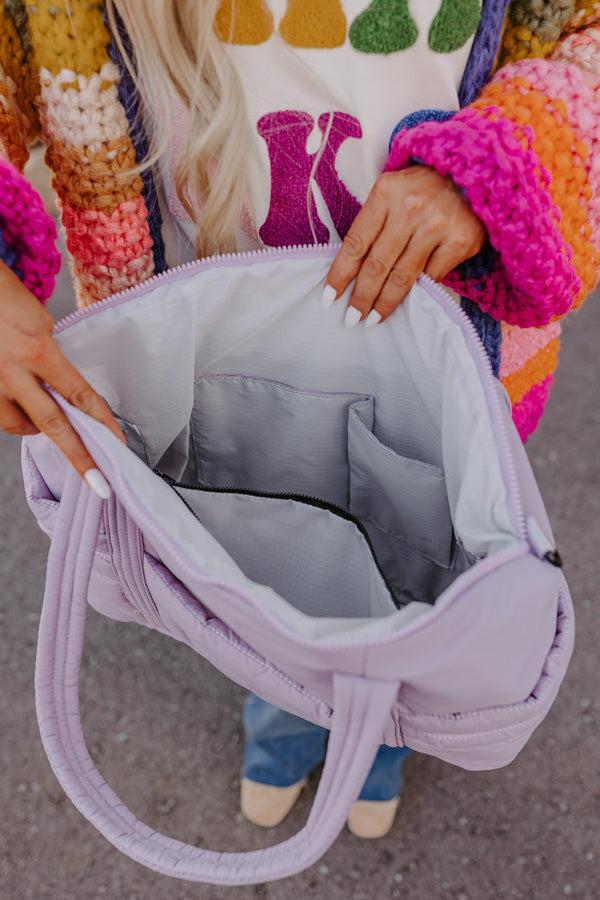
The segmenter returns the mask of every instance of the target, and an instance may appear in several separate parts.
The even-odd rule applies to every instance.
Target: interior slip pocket
[[[349,506],[347,443],[348,410],[353,405],[372,409],[373,397],[349,392],[310,392],[267,379],[238,375],[206,375],[196,378],[191,427],[195,472],[187,470],[182,480],[210,486],[219,485],[267,493],[301,494],[319,497],[345,509]]]
[[[230,555],[245,575],[253,581],[269,586],[298,610],[313,617],[381,617],[397,611],[391,592],[379,567],[367,535],[350,515],[314,500],[288,497],[271,497],[235,491],[182,486],[166,479],[202,524]]]
[[[356,405],[349,410],[348,433],[348,451],[350,470],[350,507],[352,514],[373,525],[388,537],[401,542],[416,550],[438,565],[447,568],[451,566],[453,547],[453,527],[448,501],[444,474],[442,468],[400,455],[382,444],[373,432],[373,410]]]

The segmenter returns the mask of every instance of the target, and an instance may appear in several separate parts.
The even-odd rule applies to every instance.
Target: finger
[[[444,241],[435,249],[427,263],[425,269],[425,273],[435,281],[441,281],[454,269],[472,255],[472,248],[464,243],[456,241]]]
[[[58,391],[67,401],[106,426],[125,444],[126,440],[107,403],[90,385],[81,374],[62,353],[57,344],[51,342],[36,370],[36,374],[54,389]]]
[[[345,237],[326,278],[326,284],[323,296],[323,305],[329,306],[345,292],[352,280],[356,277],[363,261],[384,225],[389,207],[381,200],[380,194],[372,193],[358,214],[351,227]]]
[[[346,327],[352,327],[369,313],[380,294],[393,267],[406,248],[410,239],[410,228],[405,219],[402,223],[395,218],[388,217],[384,226],[360,268],[350,300],[346,318]]]
[[[423,233],[416,232],[411,238],[405,251],[394,265],[376,302],[369,322],[370,326],[386,320],[391,314],[404,300],[423,271],[435,247],[435,243]]]
[[[97,469],[95,462],[57,404],[32,375],[25,373],[11,384],[11,392],[15,400],[38,429],[49,437],[64,454],[82,477],[91,469]]]
[[[24,436],[31,436],[39,433],[39,429],[33,424],[29,418],[18,405],[3,395],[0,395],[0,428],[4,431],[9,434]]]

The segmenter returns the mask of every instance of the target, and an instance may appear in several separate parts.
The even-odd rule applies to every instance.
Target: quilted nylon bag
[[[344,329],[344,302],[324,311],[318,299],[334,250],[322,246],[228,256],[192,263],[70,316],[57,325],[57,339],[67,355],[111,405],[128,439],[127,448],[99,423],[57,398],[113,488],[110,501],[95,497],[43,434],[23,440],[22,463],[28,503],[51,540],[36,667],[36,705],[43,742],[55,774],[74,804],[115,847],[151,869],[182,879],[222,885],[253,884],[293,875],[314,863],[337,838],[380,744],[407,746],[473,771],[508,765],[544,717],[558,692],[573,646],[573,610],[548,518],[502,388],[468,317],[446,292],[424,277],[384,327]],[[87,602],[109,617],[153,628],[190,646],[232,680],[280,707],[331,730],[325,765],[308,823],[296,836],[264,851],[219,853],[181,843],[142,825],[107,785],[88,753],[80,726],[78,686]]]

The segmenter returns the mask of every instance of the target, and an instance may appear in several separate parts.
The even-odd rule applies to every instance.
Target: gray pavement
[[[366,844],[344,833],[322,861],[303,875],[270,885],[231,889],[185,884],[156,875],[119,855],[87,824],[64,797],[45,759],[37,730],[33,698],[33,668],[47,544],[27,508],[21,492],[18,442],[0,435],[0,897],[63,900],[115,900],[213,898],[289,900],[375,900],[381,898],[485,900],[504,898],[597,900],[600,895],[600,734],[598,585],[600,573],[600,356],[600,297],[578,313],[566,327],[560,375],[544,423],[528,447],[554,526],[579,615],[575,656],[557,703],[517,761],[505,770],[470,774],[426,756],[414,756],[407,765],[407,780],[400,814],[392,833],[382,841]],[[93,754],[105,776],[143,820],[174,837],[217,850],[254,849],[283,839],[300,828],[307,815],[315,783],[285,825],[262,833],[243,821],[238,810],[242,692],[187,648],[138,627],[118,624],[90,612],[82,692],[85,732]],[[57,294],[62,307],[66,296],[64,287]]]

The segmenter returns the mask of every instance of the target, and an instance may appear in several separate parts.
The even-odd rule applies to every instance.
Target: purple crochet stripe
[[[109,46],[109,55],[119,70],[120,76],[118,88],[119,99],[124,109],[130,128],[130,135],[138,163],[144,160],[148,153],[148,143],[142,120],[140,97],[129,71],[125,63],[113,36]],[[167,269],[161,228],[162,222],[157,193],[152,173],[146,168],[141,174],[143,185],[143,194],[148,213],[148,228],[153,242],[152,249],[156,275]],[[120,38],[127,53],[132,54],[131,43],[122,21],[117,17]],[[110,29],[109,22],[106,26]]]
[[[56,274],[60,268],[60,256],[56,250],[56,227],[53,219],[45,210],[40,196],[26,179],[10,163],[0,160],[0,229],[2,233],[2,259],[20,278],[24,284],[42,303],[52,294]]]
[[[546,325],[554,316],[566,313],[580,290],[581,281],[572,263],[572,249],[564,241],[559,229],[560,214],[548,193],[549,173],[541,167],[538,157],[531,149],[524,150],[515,134],[516,126],[502,117],[498,108],[489,107],[484,110],[464,109],[446,123],[431,122],[397,136],[386,166],[387,171],[405,168],[412,159],[419,158],[443,175],[449,175],[464,192],[471,206],[487,227],[491,245],[499,255],[491,271],[475,279],[465,278],[460,271],[453,272],[446,281],[447,285],[473,301],[496,318],[524,327]]]
[[[475,99],[489,80],[500,44],[506,10],[510,0],[484,0],[480,23],[472,47],[459,91],[459,101],[461,107],[465,107]]]

